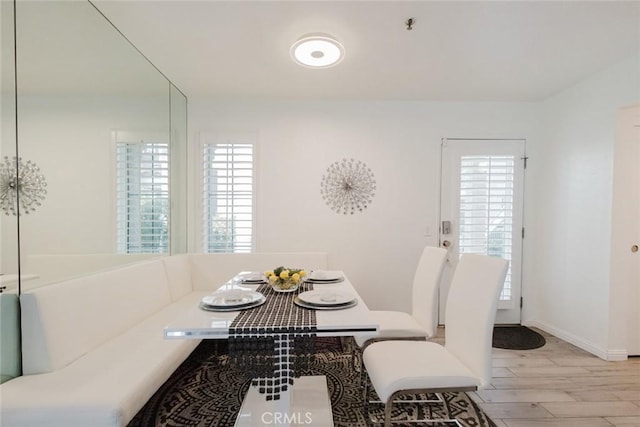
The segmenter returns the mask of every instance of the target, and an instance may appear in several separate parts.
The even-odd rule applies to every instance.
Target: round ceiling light
[[[337,41],[329,35],[321,34],[311,34],[302,37],[294,43],[290,50],[292,58],[300,65],[311,68],[326,68],[331,67],[341,62],[344,57],[344,47]]]

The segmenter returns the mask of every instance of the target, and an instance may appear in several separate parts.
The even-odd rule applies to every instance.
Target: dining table
[[[194,305],[164,328],[165,339],[214,339],[227,340],[230,360],[241,365],[253,379],[242,403],[235,423],[235,427],[249,427],[270,425],[287,426],[306,425],[333,427],[333,420],[326,378],[320,375],[310,376],[301,375],[306,357],[310,357],[315,350],[314,343],[317,337],[369,336],[377,333],[379,326],[372,317],[368,307],[343,271],[313,271],[294,289],[276,290],[262,273],[249,271],[241,272],[214,291],[203,297],[199,305]]]

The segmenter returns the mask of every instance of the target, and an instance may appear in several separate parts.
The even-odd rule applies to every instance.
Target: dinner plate
[[[236,277],[242,284],[246,284],[250,285],[254,284],[257,285],[267,283],[265,279],[263,274],[258,272],[240,272]]]
[[[201,304],[208,307],[217,308],[236,308],[255,304],[265,299],[264,295],[258,292],[243,290],[226,290],[228,291],[217,292],[213,294],[202,297]]]
[[[200,308],[207,311],[222,312],[228,312],[244,310],[254,308],[260,306],[266,302],[266,298],[257,301],[246,305],[236,306],[212,306],[204,304],[201,300],[200,304]]]
[[[353,307],[357,305],[358,301],[357,299],[353,299],[352,301],[342,304],[328,305],[330,306],[322,305],[316,305],[304,302],[297,295],[294,299],[294,304],[304,308],[318,310],[338,310],[345,309]]]
[[[316,282],[333,282],[345,280],[341,272],[337,271],[315,270],[310,273],[308,280]]]
[[[242,279],[240,283],[242,284],[249,285],[258,285],[267,283],[268,282],[264,279],[254,279],[249,278],[245,279]]]
[[[318,279],[307,279],[306,281],[307,283],[318,284],[330,284],[339,283],[345,280],[344,279],[343,277],[339,278],[326,280]]]
[[[320,306],[334,306],[346,304],[357,299],[351,294],[346,292],[323,289],[321,290],[315,290],[303,292],[298,295],[298,299],[307,305]]]

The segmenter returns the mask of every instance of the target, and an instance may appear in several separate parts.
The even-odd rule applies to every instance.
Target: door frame
[[[443,243],[446,239],[443,234],[442,226],[443,216],[443,189],[445,182],[444,174],[446,166],[444,149],[447,141],[478,142],[504,142],[513,141],[522,143],[522,158],[517,160],[521,160],[523,165],[520,186],[521,190],[519,212],[523,233],[518,250],[520,261],[520,265],[515,277],[519,278],[519,290],[517,299],[503,305],[503,307],[498,306],[498,312],[496,316],[496,324],[520,324],[522,320],[522,299],[524,284],[524,229],[526,166],[527,161],[526,146],[526,138],[441,138],[440,152],[438,202],[438,246],[444,247]],[[509,319],[508,321],[501,319],[500,312],[501,309],[509,308],[509,305],[518,309],[517,321]],[[441,282],[438,296],[439,324],[444,324],[445,318],[443,311],[443,306],[440,298],[443,288],[443,283],[447,280],[444,276]],[[446,262],[449,266],[452,262],[447,255]]]

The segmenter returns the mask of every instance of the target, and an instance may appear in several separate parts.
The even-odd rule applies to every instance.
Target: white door
[[[522,242],[524,231],[522,226],[523,206],[524,172],[526,159],[525,140],[442,139],[441,158],[440,245],[447,248],[449,252],[441,284],[439,303],[439,322],[444,325],[446,304],[450,281],[460,255],[464,253],[477,253],[500,257],[511,261],[504,287],[501,293],[496,320],[497,324],[520,324],[521,315],[521,284]]]
[[[629,355],[640,356],[640,174],[637,169],[640,168],[640,106],[635,108],[631,132],[631,136],[635,150],[635,173],[636,171],[635,190],[630,196],[635,200],[635,236],[631,246],[629,249],[635,259],[633,261],[635,273],[632,277],[636,281],[631,283],[629,287],[631,296],[631,307],[629,310],[630,321],[627,333],[629,342],[628,349]]]
[[[612,213],[611,282],[611,295],[613,299],[612,312],[610,317],[615,325],[623,324],[626,328],[626,342],[628,355],[640,355],[640,159],[640,105],[620,109],[618,116],[614,162],[613,208]]]
[[[629,284],[630,302],[631,307],[629,307],[628,314],[630,318],[628,322],[628,352],[630,356],[640,356],[640,174],[638,171],[640,167],[640,106],[635,108],[629,133],[631,138],[635,153],[635,190],[631,192],[630,197],[634,200],[635,210],[635,222],[634,226],[635,232],[632,243],[629,248],[633,258],[632,263],[632,270],[636,272],[631,275],[632,282]]]

